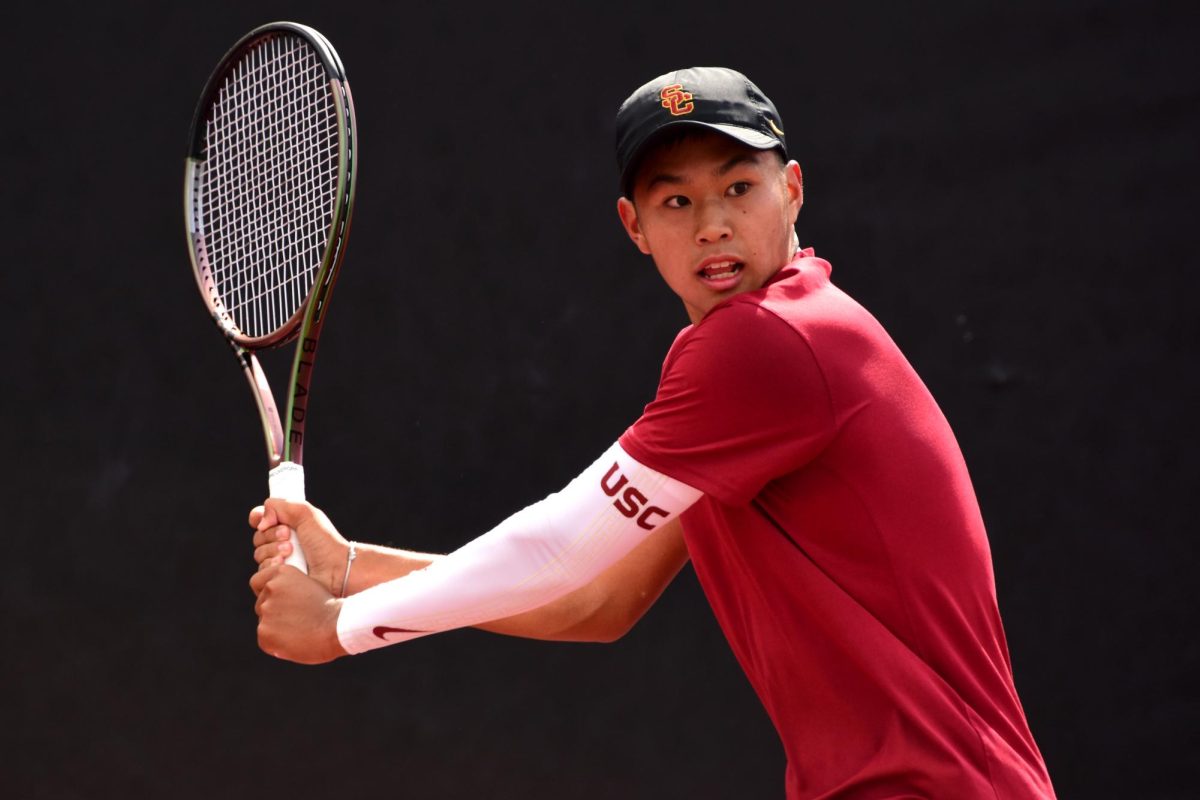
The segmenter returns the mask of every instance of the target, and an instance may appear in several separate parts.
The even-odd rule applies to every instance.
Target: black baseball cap
[[[695,67],[667,73],[644,84],[622,103],[616,116],[616,148],[621,190],[628,197],[640,155],[664,132],[682,126],[696,126],[719,132],[754,148],[764,150],[779,148],[786,158],[787,152],[781,117],[770,99],[744,75],[734,70],[720,67]]]

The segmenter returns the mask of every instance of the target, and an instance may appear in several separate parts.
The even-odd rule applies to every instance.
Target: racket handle
[[[304,475],[302,466],[286,460],[269,472],[269,496],[291,501],[305,501]],[[308,573],[307,562],[298,537],[293,529],[291,539],[293,552],[285,559],[285,563],[295,567],[306,574]]]

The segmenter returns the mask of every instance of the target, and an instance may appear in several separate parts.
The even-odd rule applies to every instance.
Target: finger
[[[258,547],[254,550],[253,555],[254,561],[261,567],[272,559],[280,555],[279,543],[269,543]]]
[[[259,547],[287,540],[291,535],[291,530],[285,526],[277,526],[275,527],[256,531],[252,539],[252,543],[255,547]]]
[[[285,558],[293,552],[294,546],[292,542],[285,540],[268,544],[266,547],[270,548],[274,551],[269,555]]]
[[[254,608],[256,614],[261,619],[265,611],[271,593],[268,589],[264,589],[264,591],[260,592],[257,597]],[[266,585],[269,586],[269,579]]]
[[[272,558],[271,558],[264,561],[258,565],[258,571],[262,571],[283,564],[283,559],[277,556]]]
[[[278,524],[278,520],[276,514],[269,506],[265,505],[263,507],[264,510],[256,526],[257,530],[266,530],[273,526]]]
[[[277,571],[278,569],[277,565],[272,564],[260,569],[253,574],[249,581],[250,587],[256,595],[261,595],[267,584]]]
[[[264,507],[260,505],[251,509],[249,513],[248,519],[250,527],[257,528],[258,525],[264,513]]]

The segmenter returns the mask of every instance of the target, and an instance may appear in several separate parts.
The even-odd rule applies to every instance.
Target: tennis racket
[[[350,229],[358,157],[353,104],[342,61],[325,37],[312,28],[286,21],[263,25],[242,37],[220,61],[203,90],[193,120],[185,172],[184,199],[187,237],[196,280],[208,311],[237,356],[257,404],[266,441],[270,496],[293,500],[305,499],[302,458],[312,373],[319,339]],[[282,418],[256,353],[296,342],[285,412]],[[307,563],[295,536],[288,562],[307,573]]]

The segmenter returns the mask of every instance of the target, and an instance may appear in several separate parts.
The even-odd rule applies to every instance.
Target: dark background
[[[316,374],[306,465],[310,496],[353,538],[445,552],[563,484],[614,439],[649,400],[682,311],[616,222],[611,115],[633,87],[674,67],[717,63],[744,70],[776,101],[807,182],[799,239],[833,262],[835,280],[880,317],[931,387],[959,436],[984,510],[1019,691],[1061,798],[1179,798],[1195,796],[1197,743],[1195,313],[1200,71],[1189,52],[1200,30],[1186,3],[950,2],[903,4],[546,4],[436,7],[383,3],[253,2],[178,6],[145,2],[70,11],[40,3],[9,13],[3,135],[6,365],[2,398],[3,503],[0,794],[16,798],[183,797],[781,798],[784,761],[773,730],[726,647],[689,567],[632,634],[613,646],[538,644],[464,630],[313,669],[273,661],[255,649],[246,510],[266,493],[264,462],[253,402],[195,293],[181,226],[183,158],[194,101],[217,58],[247,29],[272,19],[295,19],[322,29],[344,57],[358,106],[362,172],[353,234]]]

